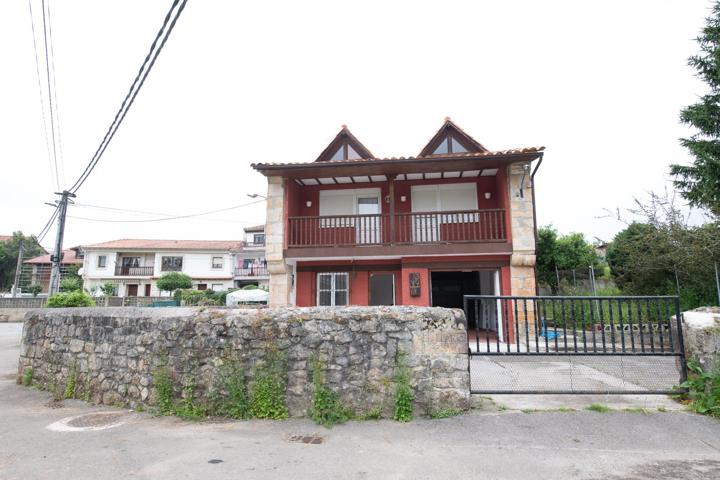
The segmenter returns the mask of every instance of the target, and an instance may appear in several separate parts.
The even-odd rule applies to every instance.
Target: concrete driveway
[[[21,324],[0,324],[0,479],[176,479],[180,478],[227,479],[445,479],[472,478],[495,479],[720,479],[720,421],[684,412],[639,414],[620,411],[605,413],[585,411],[524,413],[517,410],[503,410],[492,406],[458,417],[442,420],[420,419],[404,425],[389,421],[352,422],[329,430],[304,420],[188,423],[175,418],[157,418],[144,414],[88,405],[78,401],[65,401],[60,408],[51,404],[47,393],[14,384]],[[82,416],[64,424],[57,421]],[[107,411],[110,415],[87,415]]]

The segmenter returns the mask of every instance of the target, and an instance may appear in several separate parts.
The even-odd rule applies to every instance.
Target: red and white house
[[[266,257],[270,281],[270,305],[411,305],[461,307],[464,294],[498,294],[535,295],[535,218],[533,177],[542,159],[543,147],[489,151],[447,118],[445,123],[415,158],[376,158],[345,126],[315,161],[307,163],[265,163],[252,166],[268,178],[268,196],[266,234]]]

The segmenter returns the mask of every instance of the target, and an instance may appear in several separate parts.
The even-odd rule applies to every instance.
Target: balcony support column
[[[395,191],[394,184],[397,174],[387,174],[388,181],[389,203],[390,237],[390,243],[392,246],[395,242]]]

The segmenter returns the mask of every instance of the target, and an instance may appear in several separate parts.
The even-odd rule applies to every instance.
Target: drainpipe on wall
[[[538,233],[536,213],[536,207],[535,182],[534,178],[543,160],[544,152],[540,152],[540,155],[537,163],[531,175],[532,194],[533,214],[533,221],[535,242],[536,260],[534,267],[536,291],[536,295],[539,295],[539,285],[537,275],[537,255],[538,237]]]

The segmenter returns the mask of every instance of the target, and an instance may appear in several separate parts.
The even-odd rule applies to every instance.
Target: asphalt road
[[[304,420],[276,422],[252,421],[188,423],[175,418],[155,418],[149,415],[66,400],[61,408],[52,408],[47,393],[19,386],[15,382],[21,325],[0,323],[0,479],[183,479],[390,479],[471,478],[494,479],[720,479],[720,421],[684,412],[642,414],[623,412],[598,413],[586,411],[525,413],[492,408],[445,420],[420,419],[405,425],[387,421],[352,422],[329,430]],[[112,428],[90,431],[75,431],[49,426],[63,419],[95,412],[120,412],[112,417],[121,424]],[[322,444],[306,444],[293,441],[293,435],[321,437]],[[70,423],[81,426],[92,425],[91,416]]]

